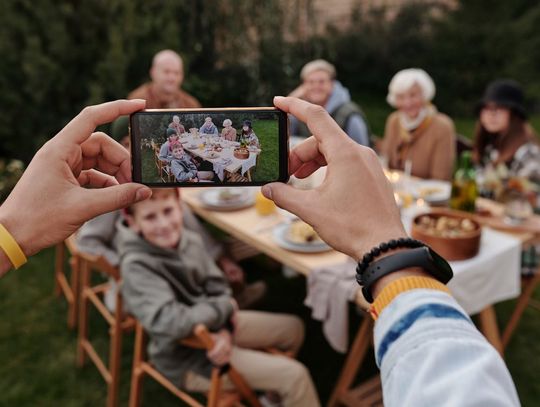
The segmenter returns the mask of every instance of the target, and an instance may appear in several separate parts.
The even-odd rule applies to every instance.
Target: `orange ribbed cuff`
[[[374,320],[378,318],[384,308],[393,301],[396,296],[403,292],[415,289],[432,289],[450,293],[450,292],[446,285],[431,277],[415,276],[407,276],[394,281],[387,285],[380,293],[374,301],[369,310],[370,313]]]

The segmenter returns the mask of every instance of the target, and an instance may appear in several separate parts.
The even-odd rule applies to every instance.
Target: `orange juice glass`
[[[268,199],[259,191],[256,196],[255,201],[255,208],[258,214],[264,216],[266,216],[272,214],[276,211],[276,207],[275,203],[271,200]]]

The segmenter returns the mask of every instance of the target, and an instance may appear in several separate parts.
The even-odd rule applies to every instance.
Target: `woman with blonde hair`
[[[439,112],[431,102],[435,94],[435,86],[433,80],[424,70],[412,68],[400,71],[393,77],[389,85],[389,92],[387,98],[388,103],[398,109],[387,118],[384,137],[380,151],[381,155],[386,156],[390,168],[404,170],[407,162],[411,164],[411,174],[420,178],[450,180],[452,176],[456,146],[455,128],[451,118]]]

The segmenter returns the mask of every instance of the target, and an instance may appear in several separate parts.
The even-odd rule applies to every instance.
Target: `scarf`
[[[398,156],[398,162],[397,164],[399,168],[403,168],[409,148],[423,135],[425,129],[429,127],[434,117],[437,113],[437,109],[431,104],[423,108],[415,119],[411,119],[400,111],[399,117],[400,129],[400,142],[397,148]]]

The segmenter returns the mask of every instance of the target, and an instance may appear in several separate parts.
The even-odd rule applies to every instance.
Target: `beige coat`
[[[401,126],[398,112],[394,112],[387,118],[384,137],[380,153],[388,158],[389,168],[403,170],[405,161],[412,160],[412,175],[421,178],[451,180],[456,152],[456,140],[454,124],[449,117],[441,113],[436,113],[426,127],[414,132],[411,143],[407,144],[403,142],[402,132],[404,131]]]

